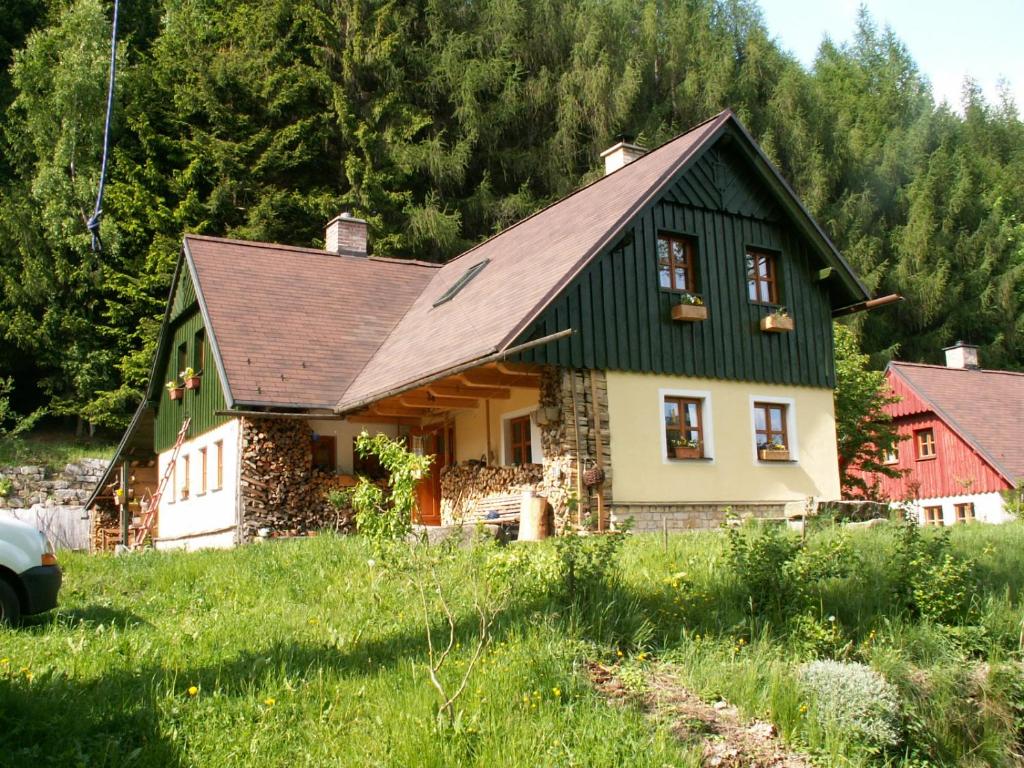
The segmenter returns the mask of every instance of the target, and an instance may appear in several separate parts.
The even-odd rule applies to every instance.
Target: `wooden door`
[[[440,478],[442,470],[454,461],[454,427],[441,424],[413,430],[413,435],[422,438],[423,455],[434,456],[429,473],[417,486],[417,509],[414,515],[414,522],[437,527],[441,524],[441,487]]]

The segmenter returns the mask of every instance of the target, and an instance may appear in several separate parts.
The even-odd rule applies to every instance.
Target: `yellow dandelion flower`
[[[5,666],[9,664],[10,662],[9,658],[5,657],[5,658],[0,659],[0,665],[4,665]]]
[[[559,687],[555,687],[551,690],[553,694],[556,698],[561,696],[561,691]]]
[[[264,704],[268,707],[272,707],[276,703],[276,699],[272,697],[269,697],[264,700]]]
[[[192,684],[187,690],[188,696],[193,697],[197,695],[199,691],[198,687]]]

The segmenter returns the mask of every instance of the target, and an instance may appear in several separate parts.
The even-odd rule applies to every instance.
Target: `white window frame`
[[[748,408],[750,423],[750,436],[752,452],[752,459],[754,466],[761,467],[777,465],[786,466],[793,466],[799,463],[799,440],[797,430],[796,403],[794,398],[754,394],[750,396]],[[789,462],[763,462],[758,457],[758,452],[756,422],[754,412],[755,403],[763,403],[786,406],[786,431],[790,456]]]
[[[531,444],[531,463],[538,464],[543,463],[543,451],[541,443],[541,434],[540,429],[532,415],[540,406],[533,406],[501,414],[501,431],[500,454],[499,458],[501,466],[513,466],[508,463],[510,456],[509,446],[511,439],[511,420],[525,416],[530,416]]]
[[[702,400],[702,410],[701,415],[703,430],[704,454],[701,460],[696,461],[697,464],[704,465],[715,462],[715,451],[712,412],[712,393],[707,390],[692,390],[669,388],[660,388],[658,392],[658,407],[657,411],[658,425],[658,432],[660,439],[660,451],[663,465],[683,466],[695,462],[691,461],[680,461],[669,458],[665,433],[664,408],[666,397],[676,397]]]

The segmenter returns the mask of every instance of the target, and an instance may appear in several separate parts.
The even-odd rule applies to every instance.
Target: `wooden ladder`
[[[185,417],[173,447],[170,459],[166,467],[156,492],[148,501],[142,500],[142,521],[134,530],[130,549],[137,550],[142,548],[146,541],[150,537],[157,520],[158,508],[163,495],[173,475],[177,459],[191,421],[191,417]]]

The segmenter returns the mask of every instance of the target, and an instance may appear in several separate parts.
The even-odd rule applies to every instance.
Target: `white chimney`
[[[610,174],[642,156],[646,153],[645,149],[631,142],[628,138],[623,136],[620,141],[600,154],[605,162],[605,175]]]
[[[980,369],[979,361],[978,348],[976,345],[968,344],[962,341],[958,341],[952,346],[944,348],[946,359],[946,367],[950,368],[965,369]]]
[[[354,217],[348,212],[343,212],[328,223],[325,232],[325,250],[330,254],[364,257],[368,255],[367,247],[368,239],[368,226],[366,221]]]

